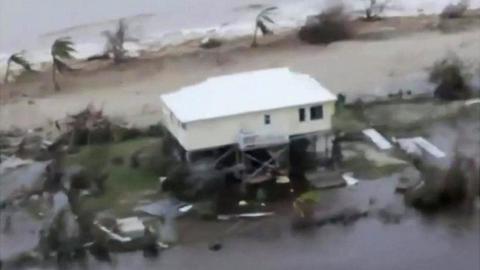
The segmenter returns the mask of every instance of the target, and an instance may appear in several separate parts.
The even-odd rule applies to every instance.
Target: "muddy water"
[[[352,225],[331,225],[300,232],[291,230],[289,205],[285,203],[275,206],[278,216],[254,221],[235,222],[211,222],[185,219],[180,222],[181,236],[181,243],[172,249],[164,251],[157,259],[146,259],[141,252],[116,254],[111,264],[98,262],[90,258],[81,263],[71,265],[69,269],[126,269],[258,269],[388,269],[478,269],[480,265],[478,257],[480,251],[479,210],[472,216],[452,213],[435,217],[423,217],[413,210],[404,207],[401,196],[393,193],[396,175],[382,179],[362,181],[355,187],[322,192],[318,210],[319,214],[327,209],[349,206],[369,207],[371,215]],[[387,224],[376,216],[379,209],[387,209],[403,216],[399,224]],[[209,243],[220,237],[225,231],[231,231],[221,241],[224,248],[216,252],[208,250]],[[42,269],[56,269],[53,265]],[[367,206],[373,197],[373,205]]]
[[[292,231],[291,226],[292,211],[290,202],[286,201],[270,206],[277,214],[273,217],[251,221],[232,221],[224,222],[202,221],[192,217],[186,217],[178,221],[180,242],[177,246],[163,252],[155,259],[145,258],[141,252],[114,254],[112,263],[98,262],[90,257],[85,261],[71,264],[68,269],[108,270],[155,269],[289,269],[390,269],[399,270],[408,269],[465,270],[480,269],[480,208],[476,208],[471,214],[455,211],[433,216],[425,216],[404,205],[402,195],[393,193],[399,173],[379,179],[362,179],[357,186],[320,192],[320,200],[316,208],[317,216],[327,211],[347,207],[369,208],[369,216],[351,225],[329,225],[304,231]],[[460,121],[444,120],[425,126],[423,132],[430,140],[450,155],[457,149],[467,156],[474,157],[480,153],[480,142],[477,135],[480,131],[480,123],[478,119],[469,117]],[[29,248],[37,237],[34,233],[28,233],[40,227],[33,220],[23,218],[14,235],[0,234],[0,254],[7,254]],[[387,222],[378,214],[383,210],[401,217],[398,223]],[[224,247],[218,251],[211,251],[208,247],[211,242],[220,240]],[[37,269],[57,269],[57,266],[49,265]]]

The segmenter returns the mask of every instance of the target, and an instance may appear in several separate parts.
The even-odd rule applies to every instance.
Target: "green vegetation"
[[[26,60],[22,53],[15,53],[10,56],[7,61],[7,65],[4,79],[4,83],[7,83],[10,73],[10,68],[12,63],[14,63],[20,66],[25,70],[28,71],[33,71],[32,67],[31,69],[31,64]]]
[[[362,156],[352,158],[343,162],[343,166],[344,170],[349,171],[353,171],[357,177],[368,179],[377,179],[389,175],[402,169],[409,165],[405,164],[389,164],[380,166]]]
[[[66,71],[70,71],[74,70],[63,61],[68,60],[74,58],[72,54],[76,51],[73,46],[73,42],[68,38],[60,38],[55,40],[51,48],[51,53],[53,65],[52,68],[52,79],[56,91],[60,91],[60,86],[57,81],[56,76],[56,72],[62,73]]]
[[[124,48],[124,44],[127,39],[127,25],[122,18],[118,23],[117,28],[114,32],[112,31],[105,31],[101,33],[105,36],[107,41],[106,44],[106,52],[107,54],[111,53],[113,57],[114,63],[116,64],[120,63],[125,60],[125,55],[126,51]]]
[[[257,42],[257,34],[259,29],[263,35],[268,35],[273,33],[269,27],[268,29],[267,23],[269,23],[273,24],[274,22],[270,17],[270,13],[278,8],[276,7],[270,7],[263,9],[257,16],[255,22],[255,27],[251,47],[255,47],[258,45]]]
[[[90,145],[82,148],[79,153],[69,156],[67,160],[68,165],[78,164],[83,166],[90,172],[97,174],[101,172],[108,172],[109,176],[105,183],[105,193],[97,197],[86,197],[82,202],[82,209],[89,211],[97,211],[107,209],[112,209],[118,213],[123,213],[130,210],[139,199],[145,198],[146,195],[152,195],[158,187],[158,176],[152,171],[141,168],[132,168],[130,165],[130,157],[139,149],[153,145],[158,141],[158,139],[148,138],[140,138],[115,144]],[[122,164],[112,164],[113,159],[123,160]]]
[[[368,127],[368,125],[364,117],[363,113],[363,109],[356,106],[343,106],[341,110],[337,110],[332,120],[332,126],[334,131],[351,132],[358,132]]]

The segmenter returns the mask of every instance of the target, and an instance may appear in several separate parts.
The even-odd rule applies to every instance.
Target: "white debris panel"
[[[387,150],[392,148],[392,144],[376,130],[374,129],[366,129],[362,131],[365,136],[369,137],[372,141],[372,142],[376,144],[379,149],[383,150]]]
[[[402,149],[408,153],[411,154],[421,155],[423,150],[430,154],[431,155],[437,158],[441,158],[446,157],[446,154],[436,146],[429,142],[429,141],[422,137],[415,137],[411,138],[404,138],[396,140],[398,143],[401,149]]]
[[[442,158],[446,156],[446,154],[437,147],[422,137],[415,137],[414,139],[416,144],[432,155],[437,158]]]
[[[129,217],[131,218],[117,219],[117,224],[119,232],[123,235],[134,238],[141,237],[143,236],[145,231],[145,227],[141,220],[139,218],[135,217]]]

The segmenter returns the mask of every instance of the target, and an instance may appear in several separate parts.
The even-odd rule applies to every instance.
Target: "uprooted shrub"
[[[383,19],[381,18],[382,14],[389,3],[390,2],[389,0],[381,1],[373,0],[369,0],[369,4],[368,5],[365,9],[365,15],[364,20],[367,21],[375,21]]]
[[[412,205],[418,209],[429,212],[437,211],[454,207],[463,206],[469,206],[473,205],[476,196],[480,195],[480,185],[479,168],[473,159],[461,157],[456,157],[447,170],[443,170],[434,166],[431,166],[418,163],[417,167],[421,171],[424,184],[414,189],[407,192],[405,199]]]
[[[469,75],[465,73],[465,68],[463,63],[456,55],[450,55],[444,59],[435,63],[432,68],[429,77],[430,82],[434,83],[437,85],[435,89],[435,96],[441,99],[448,100],[468,99],[471,95],[471,90],[468,84]]]
[[[469,5],[468,0],[463,0],[458,3],[454,4],[448,4],[442,11],[440,15],[441,18],[451,19],[455,18],[459,18],[463,16],[468,9]]]
[[[345,14],[343,6],[335,6],[330,8],[318,15],[309,17],[305,25],[299,30],[299,38],[307,43],[316,44],[327,44],[336,41],[348,39],[353,37],[353,33],[350,20],[346,14]]]

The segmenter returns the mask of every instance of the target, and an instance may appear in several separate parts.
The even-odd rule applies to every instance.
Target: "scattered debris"
[[[384,150],[388,150],[392,148],[392,146],[390,142],[377,131],[374,129],[366,129],[362,131],[363,134],[371,139],[373,143],[375,143],[379,149]]]
[[[202,39],[200,43],[200,47],[204,49],[211,49],[219,47],[223,44],[222,43],[219,39],[207,37],[203,39]]]
[[[353,173],[349,172],[350,173],[344,173],[342,176],[343,180],[344,179],[347,186],[353,186],[358,184],[359,182],[359,180],[353,177]]]
[[[146,205],[134,208],[135,211],[143,213],[154,216],[169,218],[174,218],[182,215],[190,211],[193,207],[193,205],[184,203],[175,199],[163,199],[156,202]]]
[[[256,218],[273,216],[274,214],[274,212],[259,212],[255,213],[245,213],[239,214],[223,215],[219,215],[218,214],[217,219],[222,221],[226,221],[239,218]]]
[[[209,249],[213,251],[220,251],[218,250],[222,249],[223,245],[222,244],[218,242],[215,242],[209,245]]]
[[[403,193],[407,192],[409,190],[414,189],[420,185],[423,182],[417,179],[414,179],[401,177],[397,180],[396,191],[396,192]]]
[[[120,235],[115,233],[104,226],[100,224],[97,221],[93,223],[102,231],[106,233],[110,238],[110,239],[118,241],[123,243],[128,242],[129,242],[133,239],[129,237],[124,237]]]
[[[188,204],[179,208],[178,209],[180,213],[186,213],[190,211],[192,208],[193,210],[193,206],[192,204]]]
[[[290,183],[290,180],[288,176],[278,176],[276,179],[276,183],[279,184],[286,184]]]
[[[400,177],[397,179],[396,192],[403,193],[404,193],[417,187],[423,182],[419,171],[412,167],[411,167],[404,169],[401,173]]]
[[[305,172],[305,178],[311,185],[317,189],[328,189],[341,187],[345,186],[345,182],[342,178],[340,172],[336,171],[321,170],[317,170]]]
[[[241,201],[239,201],[238,204],[240,206],[246,206],[247,204],[247,202],[243,200]]]
[[[129,217],[131,218],[117,219],[117,223],[118,231],[123,235],[132,238],[136,238],[143,237],[145,233],[145,227],[141,220],[137,217]]]

